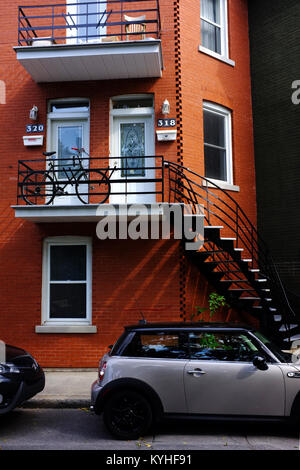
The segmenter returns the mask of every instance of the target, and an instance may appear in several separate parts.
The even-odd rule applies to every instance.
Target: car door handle
[[[190,375],[194,375],[194,374],[198,375],[202,375],[206,374],[206,372],[200,369],[195,369],[193,370],[189,370],[186,372]]]

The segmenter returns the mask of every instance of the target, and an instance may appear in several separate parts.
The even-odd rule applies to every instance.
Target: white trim
[[[216,27],[220,28],[221,34],[220,32],[221,42],[221,54],[216,53],[216,52],[206,48],[204,46],[199,46],[200,51],[207,53],[206,51],[209,51],[213,57],[217,58],[233,65],[229,58],[229,53],[228,30],[228,7],[227,0],[218,0],[220,7],[220,25],[217,24],[206,18],[201,16],[201,10],[200,13],[200,24],[202,20],[208,22]],[[228,59],[231,62],[227,62]],[[203,50],[200,48],[203,47]]]
[[[86,326],[69,326],[41,325],[43,326],[38,325],[36,326],[35,327],[35,332],[39,334],[52,333],[68,333],[66,334],[83,333],[88,334],[97,333],[97,326],[90,325]]]
[[[115,117],[118,116],[123,117],[130,116],[153,116],[154,114],[154,110],[155,109],[146,107],[144,108],[137,108],[117,109],[111,109],[110,114]]]
[[[211,50],[204,47],[205,46],[199,45],[199,51],[208,55],[229,65],[233,67],[235,66],[235,61],[234,61]]]
[[[64,236],[58,236],[56,237],[51,237],[44,239],[43,248],[42,282],[42,303],[41,307],[42,311],[42,322],[41,326],[86,326],[91,325],[92,321],[92,237]],[[54,245],[77,245],[80,244],[86,246],[86,295],[86,318],[84,319],[73,318],[67,319],[50,319],[49,312],[49,296],[50,274],[50,247]]]
[[[204,119],[204,111],[210,112],[225,117],[225,140],[226,156],[226,160],[227,180],[214,180],[213,178],[209,178],[213,181],[217,181],[219,187],[222,182],[228,185],[233,186],[233,176],[232,153],[232,124],[231,122],[232,118],[232,114],[230,110],[217,104],[205,101],[203,103],[203,121]]]
[[[240,191],[240,187],[236,185],[230,184],[223,181],[210,178],[209,181],[203,181],[202,185],[205,187],[208,187],[218,189],[215,185],[219,186],[221,189],[238,192]]]

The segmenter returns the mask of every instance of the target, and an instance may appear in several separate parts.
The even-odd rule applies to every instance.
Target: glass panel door
[[[84,167],[88,167],[88,160],[78,161],[77,154],[72,148],[85,148],[88,152],[88,144],[87,121],[76,120],[74,121],[53,121],[51,128],[51,139],[52,143],[50,151],[56,151],[54,162],[56,170],[54,176],[54,180],[59,189],[56,194],[53,204],[58,205],[76,205],[81,203],[76,196],[76,182],[75,178],[80,174],[80,168]],[[84,187],[81,192],[86,192]],[[84,154],[82,157],[87,158]],[[72,158],[75,154],[76,158]]]
[[[100,42],[100,35],[106,35],[106,27],[104,24],[107,17],[106,13],[106,2],[104,1],[98,2],[94,0],[70,0],[68,1],[67,16],[67,21],[70,27],[68,34],[68,43],[75,43]]]
[[[155,163],[154,126],[152,117],[119,117],[115,116],[113,121],[112,152],[111,166],[115,166],[119,169],[113,172],[111,188],[112,195],[110,198],[110,203],[152,203],[156,202],[156,195],[151,193],[155,192],[155,183],[146,180],[155,178]],[[113,183],[114,180],[119,182]]]
[[[121,157],[128,157],[123,159],[122,160],[122,177],[145,176],[145,123],[141,122],[142,123],[120,123],[120,137]]]

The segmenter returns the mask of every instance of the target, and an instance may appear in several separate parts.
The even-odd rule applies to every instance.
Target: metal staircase
[[[215,184],[185,167],[172,162],[165,162],[165,166],[168,173],[169,193],[169,201],[188,205],[195,219],[201,212],[204,217],[204,245],[197,251],[187,250],[186,255],[200,270],[219,293],[224,295],[230,305],[239,310],[246,311],[259,320],[261,329],[281,347],[288,349],[292,341],[300,338],[300,314],[293,311],[290,305],[286,292],[266,244],[259,235],[256,229],[241,207],[230,194]]]

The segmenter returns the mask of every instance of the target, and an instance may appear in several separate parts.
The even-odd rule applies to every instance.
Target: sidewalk
[[[90,391],[92,383],[97,379],[97,368],[93,369],[50,369],[44,368],[46,381],[44,390],[23,404],[22,407],[27,408],[85,408],[90,406]]]

